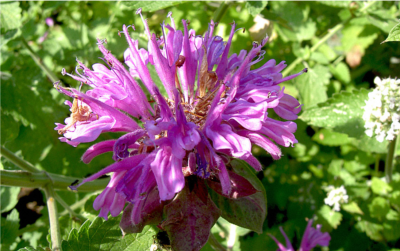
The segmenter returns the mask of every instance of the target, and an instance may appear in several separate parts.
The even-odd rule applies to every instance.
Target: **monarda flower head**
[[[309,220],[306,228],[304,232],[299,251],[309,251],[311,250],[318,245],[321,246],[329,246],[329,243],[331,238],[329,234],[330,233],[322,233],[321,230],[321,225],[317,224],[316,228],[312,228],[313,220]],[[278,246],[278,247],[277,251],[295,251],[289,239],[286,234],[282,228],[283,227],[279,227],[280,230],[285,239],[286,245],[286,247],[275,238],[274,236],[270,235],[271,238],[275,241]]]
[[[182,19],[183,31],[178,30],[170,13],[171,24],[162,24],[162,37],[151,34],[146,21],[142,19],[148,39],[148,49],[138,48],[138,41],[131,38],[128,31],[131,26],[123,26],[123,33],[129,46],[124,54],[125,66],[104,47],[105,41],[98,39],[98,46],[107,65],[94,64],[91,69],[79,62],[76,71],[77,75],[65,74],[92,88],[84,93],[78,90],[55,85],[59,91],[73,98],[73,102],[65,101],[71,108],[72,115],[54,129],[64,136],[59,139],[73,146],[97,139],[100,134],[106,132],[125,132],[119,139],[105,141],[92,145],[81,158],[87,164],[96,156],[106,152],[112,152],[115,163],[87,178],[74,188],[108,173],[112,173],[110,183],[94,202],[94,208],[100,211],[100,216],[107,219],[108,215],[117,216],[124,210],[120,226],[124,232],[140,232],[146,224],[155,224],[168,232],[173,250],[198,250],[207,242],[210,229],[222,213],[209,196],[208,189],[213,189],[217,194],[233,200],[260,192],[245,178],[234,171],[231,164],[233,158],[244,160],[258,171],[263,170],[261,165],[251,152],[252,143],[262,147],[276,160],[282,156],[279,145],[287,147],[297,143],[294,133],[298,127],[294,121],[301,109],[299,102],[283,90],[278,84],[295,77],[306,71],[284,78],[280,72],[286,67],[284,62],[277,64],[272,58],[259,68],[252,69],[253,65],[261,61],[265,52],[260,49],[267,43],[267,37],[260,44],[254,43],[251,50],[229,55],[233,35],[237,30],[234,22],[227,42],[218,36],[213,35],[216,24],[212,20],[204,36],[198,35],[192,30],[188,30],[188,21]],[[155,83],[150,74],[147,64],[153,64],[167,96],[161,96],[162,91]],[[272,109],[281,118],[288,121],[274,120],[267,115]],[[139,79],[146,90],[142,90]],[[136,13],[142,15],[140,8]]]

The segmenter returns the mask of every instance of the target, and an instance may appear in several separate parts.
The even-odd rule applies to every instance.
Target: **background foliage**
[[[298,61],[286,74],[298,72],[306,66],[310,71],[284,85],[286,91],[297,98],[304,104],[296,135],[299,142],[293,148],[283,149],[284,156],[277,162],[256,146],[253,150],[265,168],[257,175],[267,191],[268,215],[261,235],[239,227],[235,228],[223,219],[219,220],[212,231],[223,245],[227,245],[229,230],[236,229],[234,250],[276,250],[276,245],[267,234],[271,234],[284,242],[277,227],[282,226],[296,247],[298,247],[308,218],[315,216],[324,231],[330,232],[332,238],[329,250],[394,250],[400,246],[400,175],[397,161],[392,183],[387,184],[382,177],[387,142],[380,143],[364,135],[362,116],[362,107],[375,77],[400,77],[400,46],[399,39],[399,2],[377,2],[361,12],[366,3],[346,1],[304,2],[198,2],[174,1],[152,2],[1,2],[1,144],[22,158],[34,164],[38,169],[53,173],[79,177],[87,176],[112,163],[111,154],[100,155],[87,166],[79,160],[88,145],[82,144],[75,148],[59,141],[57,132],[53,130],[55,122],[62,122],[70,113],[63,103],[65,99],[53,87],[53,82],[59,79],[67,86],[77,87],[78,83],[60,73],[63,68],[73,73],[77,58],[88,65],[99,62],[101,54],[96,46],[96,38],[107,38],[107,48],[121,60],[127,43],[117,35],[123,24],[135,24],[137,32],[132,35],[141,39],[140,46],[147,47],[143,36],[143,25],[134,11],[141,6],[152,31],[160,34],[160,24],[170,10],[181,29],[180,19],[187,19],[197,34],[203,34],[212,18],[220,20],[216,32],[226,39],[230,30],[230,24],[234,19],[238,27],[245,27],[247,32],[237,32],[233,40],[231,53],[251,48],[252,41],[260,41],[267,33],[270,37],[262,64],[271,58],[289,63]],[[149,226],[140,234],[122,237],[118,227],[118,218],[103,222],[91,206],[95,196],[87,193],[57,192],[60,196],[87,220],[72,220],[60,204],[63,250],[148,250],[158,230]],[[47,211],[40,194],[36,197],[34,209],[41,215],[37,221],[27,222],[17,204],[23,199],[23,189],[3,186],[1,190],[1,243],[3,250],[45,250],[49,245]],[[337,213],[324,203],[327,185],[344,186],[349,194],[349,202]],[[2,158],[1,169],[18,170],[16,166]],[[325,41],[320,40],[334,28],[338,31]],[[53,27],[47,26],[44,20],[49,17],[56,21]],[[100,136],[99,140],[113,138],[113,134]],[[212,250],[208,243],[203,250]]]

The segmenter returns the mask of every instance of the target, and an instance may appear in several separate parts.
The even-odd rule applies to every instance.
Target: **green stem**
[[[17,166],[26,171],[28,171],[34,173],[41,172],[41,171],[37,169],[30,163],[24,160],[17,156],[13,153],[7,149],[2,146],[1,147],[1,155],[9,160]]]
[[[226,248],[220,243],[218,241],[214,235],[210,232],[209,238],[208,241],[210,245],[211,245],[214,250],[219,251],[226,251]]]
[[[53,83],[59,81],[59,80],[53,72],[43,63],[41,59],[33,50],[29,45],[25,39],[25,38],[21,36],[21,39],[22,43],[24,46],[28,51],[30,55],[37,65],[45,72],[48,77]]]
[[[315,51],[330,38],[338,31],[344,27],[344,25],[352,19],[352,17],[351,17],[338,24],[333,28],[329,30],[327,34],[318,41],[315,45],[311,47],[310,52],[310,54],[314,52]],[[299,57],[294,61],[282,72],[283,76],[285,76],[289,73],[300,63],[304,60],[303,58]],[[378,1],[374,1],[376,2],[371,2],[366,5],[361,9],[360,8],[360,13],[364,12]]]
[[[1,185],[6,186],[29,187],[36,188],[41,187],[45,187],[47,184],[52,183],[54,189],[68,191],[71,184],[72,183],[79,179],[78,178],[49,173],[43,172],[38,173],[34,173],[23,171],[16,171],[0,170]],[[101,179],[86,183],[79,187],[78,192],[91,192],[103,189],[108,185],[109,179]]]
[[[56,193],[54,193],[54,197],[67,211],[74,220],[82,221],[82,222],[86,220],[86,218],[77,213],[71,209],[69,205]]]
[[[392,181],[392,177],[393,161],[395,154],[397,139],[397,137],[396,137],[391,141],[389,141],[388,149],[388,153],[386,158],[385,167],[385,174],[387,183],[391,182]]]
[[[77,202],[71,205],[70,208],[71,210],[75,210],[85,205],[86,201],[94,194],[87,194],[87,195]],[[69,211],[68,210],[64,210],[64,211],[60,213],[60,216],[63,216],[69,213]]]
[[[48,183],[44,188],[45,193],[47,202],[47,206],[48,210],[50,226],[50,230],[52,249],[54,251],[62,251],[62,242],[60,230],[60,227],[58,219],[57,206],[55,200],[55,192],[53,188],[51,183]]]
[[[376,177],[379,177],[379,166],[380,158],[380,154],[376,154],[375,165],[375,173]]]
[[[218,8],[214,13],[212,20],[216,23],[218,23],[222,18],[226,12],[230,4],[230,2],[228,1],[223,1],[225,2],[221,2],[220,6]]]

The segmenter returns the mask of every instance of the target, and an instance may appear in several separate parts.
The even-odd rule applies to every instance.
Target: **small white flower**
[[[333,206],[333,210],[336,211],[340,211],[340,204],[347,203],[348,201],[348,197],[346,189],[342,186],[338,188],[334,188],[336,187],[329,185],[326,189],[327,193],[328,191],[327,198],[324,199],[324,203],[330,206]]]
[[[368,98],[365,102],[363,118],[365,122],[365,133],[370,137],[375,136],[379,142],[383,142],[383,140],[393,140],[400,133],[400,79],[381,79],[377,76],[374,80],[376,87],[373,91],[368,94]]]

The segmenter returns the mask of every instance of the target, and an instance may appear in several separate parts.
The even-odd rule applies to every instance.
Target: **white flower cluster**
[[[330,185],[330,186],[327,187],[326,190],[328,193],[327,198],[324,199],[324,203],[330,206],[333,206],[333,210],[336,211],[340,211],[340,204],[347,203],[348,201],[348,197],[346,189],[342,186],[338,188],[334,188],[336,187]]]
[[[392,79],[390,78],[381,80],[378,76],[374,80],[377,87],[369,94],[369,99],[365,102],[363,118],[365,122],[365,133],[370,137],[376,134],[376,139],[381,143],[384,139],[389,140],[393,140],[400,130],[400,79]]]

